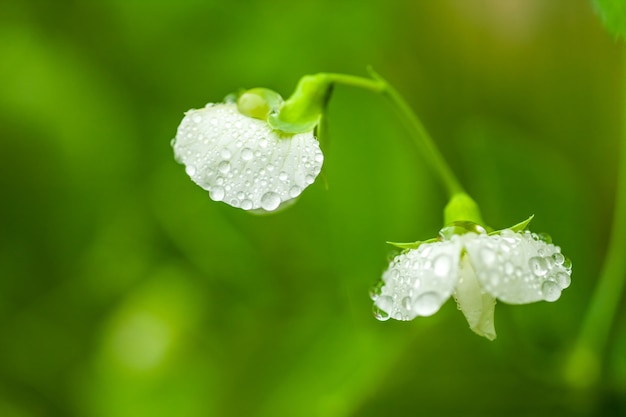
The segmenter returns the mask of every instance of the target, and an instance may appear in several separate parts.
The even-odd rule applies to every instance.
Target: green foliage
[[[600,388],[582,394],[559,384],[557,370],[578,329],[604,255],[614,193],[620,114],[614,87],[621,77],[621,52],[599,32],[588,3],[559,0],[551,2],[452,1],[346,2],[323,0],[314,3],[261,0],[241,2],[185,0],[177,1],[44,2],[7,0],[0,14],[0,156],[0,416],[17,416],[337,416],[490,415],[617,416],[625,407],[624,327],[617,324]],[[513,308],[498,305],[498,340],[491,345],[473,335],[451,301],[433,318],[405,323],[378,323],[372,316],[368,288],[379,279],[391,253],[386,240],[405,242],[438,234],[446,196],[408,140],[396,114],[376,94],[337,85],[324,117],[329,132],[323,176],[288,211],[260,218],[209,200],[173,159],[170,142],[185,111],[216,101],[242,86],[262,86],[288,94],[303,74],[329,71],[363,75],[370,63],[406,97],[492,225],[501,227],[535,212],[534,230],[547,230],[576,264],[571,286],[558,302]]]
[[[593,0],[594,6],[597,12],[600,16],[607,30],[612,33],[615,37],[619,37],[623,40],[626,40],[626,1],[622,0]]]

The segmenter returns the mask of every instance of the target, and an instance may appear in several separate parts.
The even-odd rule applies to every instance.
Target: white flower
[[[293,135],[287,135],[271,129],[266,121],[245,116],[239,112],[235,103],[209,104],[203,109],[188,111],[182,121],[172,144],[177,161],[185,165],[187,174],[198,185],[209,192],[210,198],[243,209],[270,212],[298,197],[305,188],[314,182],[321,169],[324,158],[312,131]]]
[[[496,299],[511,304],[525,304],[543,300],[555,301],[560,297],[561,291],[570,285],[571,263],[561,252],[559,247],[541,239],[538,235],[526,231],[516,232],[504,229],[498,234],[486,234],[468,233],[453,236],[448,240],[422,244],[395,257],[383,275],[381,282],[372,294],[376,316],[381,320],[392,318],[399,320],[410,320],[418,316],[430,316],[437,312],[446,300],[453,295],[472,329],[477,333],[491,340],[496,337],[493,316]]]

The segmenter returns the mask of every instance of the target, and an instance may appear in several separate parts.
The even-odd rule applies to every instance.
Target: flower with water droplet
[[[449,297],[453,296],[474,332],[491,340],[495,339],[494,310],[496,299],[509,304],[524,304],[539,301],[556,301],[571,282],[571,263],[551,241],[547,235],[539,235],[523,230],[528,221],[511,228],[488,234],[481,226],[467,222],[456,222],[442,230],[439,238],[413,244],[397,244],[406,251],[395,257],[383,275],[382,280],[371,293],[376,317],[381,320],[392,318],[399,320],[410,320],[419,316],[429,316],[437,312]]]
[[[307,131],[295,133],[286,133],[271,127],[267,119],[281,108],[282,100],[278,94],[266,89],[252,89],[242,94],[236,102],[209,104],[205,108],[188,110],[178,128],[176,137],[172,142],[176,160],[185,165],[186,172],[194,183],[208,191],[211,199],[224,202],[234,207],[257,212],[271,212],[292,202],[307,187],[312,184],[320,172],[324,158],[312,127]]]

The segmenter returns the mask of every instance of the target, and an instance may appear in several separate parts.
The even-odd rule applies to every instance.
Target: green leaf
[[[406,243],[392,242],[388,241],[385,243],[392,245],[401,249],[416,249],[423,244],[436,242],[439,239],[435,238],[432,238],[425,241],[419,241]]]
[[[528,225],[532,220],[534,218],[534,214],[527,219],[506,229],[516,232],[518,232],[526,229]],[[501,230],[500,230],[490,233],[490,235],[496,234],[500,233]]]
[[[620,37],[624,40],[626,40],[626,0],[594,0],[593,2],[595,10],[601,18],[606,29],[616,37]]]

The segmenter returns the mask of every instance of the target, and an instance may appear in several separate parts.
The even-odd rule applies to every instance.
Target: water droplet
[[[561,265],[564,263],[565,259],[564,255],[558,252],[557,252],[553,254],[552,257],[553,260],[556,265]]]
[[[382,291],[382,287],[384,286],[384,283],[381,279],[377,284],[371,287],[369,293],[370,299],[374,300],[374,301],[380,296]]]
[[[288,179],[288,175],[285,171],[281,171],[278,176],[281,181],[287,181]]]
[[[401,304],[404,309],[409,312],[411,312],[413,306],[412,305],[412,298],[407,296],[402,299]]]
[[[289,196],[292,198],[294,198],[300,195],[302,191],[302,190],[299,186],[295,185],[291,187],[289,191]]]
[[[381,309],[375,304],[374,303],[373,309],[373,313],[375,318],[380,321],[387,321],[390,317],[389,313]]]
[[[315,162],[322,163],[324,158],[322,153],[321,152],[317,152],[314,158]]]
[[[262,148],[266,148],[268,144],[268,143],[267,139],[261,139],[259,142],[259,146]]]
[[[229,172],[231,167],[230,163],[227,161],[221,161],[218,165],[218,169],[221,173],[225,174]]]
[[[268,211],[272,211],[278,208],[281,202],[280,196],[276,193],[271,191],[265,193],[261,198],[261,206],[264,210]]]
[[[400,275],[399,271],[397,269],[393,269],[389,271],[389,276],[391,281],[394,281],[398,279]]]
[[[390,317],[390,311],[392,311],[394,302],[392,297],[385,295],[387,296],[382,296],[378,297],[374,304],[374,309],[373,309],[375,317],[379,320],[382,321],[388,320]]]
[[[485,247],[480,250],[480,251],[479,255],[484,264],[488,266],[492,265],[496,260],[496,253],[492,249]]]
[[[540,257],[533,257],[529,259],[529,265],[531,272],[535,274],[537,276],[545,276],[548,271],[548,267],[547,263],[545,259]]]
[[[217,187],[213,187],[210,191],[210,198],[215,201],[222,201],[225,195],[225,191],[223,187],[219,186],[215,186]]]
[[[305,178],[305,182],[308,184],[312,184],[315,180],[315,177],[311,175],[307,175]]]
[[[200,123],[202,121],[202,117],[199,115],[195,115],[192,117],[192,121],[195,123]]]
[[[571,278],[569,274],[564,272],[558,272],[555,277],[557,283],[561,289],[565,289],[569,287],[571,283]]]
[[[537,234],[538,239],[548,244],[551,244],[552,242],[552,237],[548,234],[544,232]]]
[[[253,205],[252,201],[248,199],[246,199],[241,202],[241,208],[245,210],[249,210],[252,209]]]
[[[467,233],[486,234],[486,230],[481,226],[473,222],[467,221],[457,221],[441,229],[439,233],[439,240],[450,240],[453,236],[458,235],[462,235]]]
[[[275,168],[273,164],[268,164],[266,167],[266,168],[268,172],[272,172],[274,169]]]
[[[413,303],[413,311],[419,316],[430,316],[437,312],[440,306],[441,299],[439,295],[435,292],[425,292],[416,298]]]
[[[253,157],[254,156],[253,151],[249,148],[243,148],[241,152],[241,156],[242,160],[246,161],[250,161]]]
[[[220,155],[223,159],[230,159],[232,155],[229,149],[225,148],[221,150]]]
[[[570,271],[572,268],[572,263],[570,259],[566,257],[565,257],[562,265],[566,270]]]
[[[558,300],[561,294],[561,289],[559,285],[554,281],[550,280],[545,280],[542,285],[541,290],[545,301],[552,302]]]
[[[503,269],[505,274],[510,275],[512,275],[515,269],[512,263],[508,261],[506,263],[505,261],[504,267]]]
[[[434,261],[433,266],[433,271],[436,276],[443,277],[447,276],[451,270],[452,264],[450,257],[442,254],[437,257]]]
[[[193,165],[187,165],[185,168],[185,170],[188,176],[193,177],[196,173],[196,167]]]

